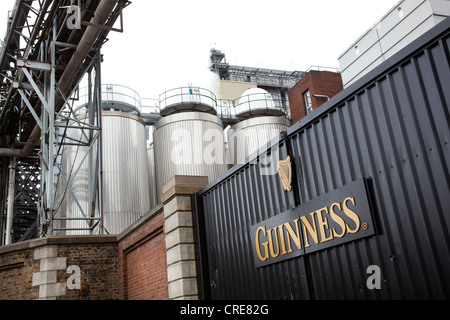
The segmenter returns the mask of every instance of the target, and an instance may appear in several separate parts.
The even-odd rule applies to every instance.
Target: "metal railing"
[[[224,118],[231,119],[236,118],[236,110],[234,106],[233,100],[232,100],[221,99],[217,100],[217,108],[216,106],[217,113],[220,118]]]
[[[181,105],[186,104],[201,104],[209,106],[215,109],[216,107],[216,97],[214,93],[209,90],[203,88],[197,87],[182,87],[169,90],[163,93],[159,97],[159,105],[160,111],[162,111],[173,106]]]
[[[234,100],[217,100],[217,112],[220,118],[226,118],[230,118],[229,119],[237,117],[245,113],[258,110],[279,110],[283,112],[288,119],[290,116],[290,112],[289,105],[287,101],[282,101],[281,97],[275,97],[269,93],[254,93],[239,98]]]
[[[142,114],[159,114],[160,112],[159,100],[158,99],[146,98],[142,98],[141,101],[141,110]]]
[[[269,93],[254,93],[252,94],[246,95],[234,100],[233,102],[235,109],[236,115],[239,115],[245,112],[262,109],[276,109],[274,101],[272,97]]]
[[[275,96],[269,93],[253,93],[233,100],[217,99],[215,94],[207,89],[196,87],[182,87],[169,90],[161,94],[158,99],[146,98],[140,98],[140,95],[134,90],[125,86],[114,84],[104,84],[102,87],[102,102],[105,108],[109,106],[113,106],[118,109],[124,107],[129,109],[125,111],[135,111],[140,115],[158,115],[164,110],[168,108],[180,105],[200,104],[208,106],[217,111],[217,115],[221,118],[228,119],[236,118],[245,113],[257,110],[278,110],[283,111],[287,118],[290,118],[290,111],[288,101],[282,101],[281,97]],[[85,113],[88,105],[88,87],[84,87],[79,90],[79,97],[75,104],[75,108],[78,114]]]
[[[129,111],[135,111],[140,115],[142,111],[142,105],[140,95],[134,90],[128,87],[122,85],[112,84],[103,84],[101,92],[102,96],[102,103],[106,106],[113,106],[113,105],[119,109],[125,108]],[[79,98],[75,105],[76,112],[80,114],[86,111],[89,101],[89,87],[84,87],[79,89]]]
[[[339,68],[331,67],[327,67],[323,66],[311,65],[305,72],[307,73],[312,70],[313,71],[326,71],[336,73],[340,73],[340,69]]]

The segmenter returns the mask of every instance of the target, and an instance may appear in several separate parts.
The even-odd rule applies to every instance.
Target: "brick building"
[[[163,186],[162,205],[158,205],[120,234],[106,235],[53,236],[25,241],[0,247],[0,300],[181,300],[186,299],[197,300],[201,294],[198,285],[200,270],[197,261],[195,221],[192,211],[191,196],[208,183],[208,177],[175,176]]]
[[[116,235],[101,235],[99,236],[58,236],[36,239],[0,247],[0,300],[32,300],[36,299],[75,300],[114,300],[119,298],[118,274],[118,255]]]
[[[291,112],[292,122],[294,124],[337,94],[338,93],[343,90],[342,78],[340,73],[327,71],[310,70],[298,83],[289,90],[288,94]]]

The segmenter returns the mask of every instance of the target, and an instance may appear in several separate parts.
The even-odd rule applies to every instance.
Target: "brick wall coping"
[[[39,247],[50,245],[57,245],[90,244],[117,244],[117,235],[75,235],[73,236],[53,236],[42,238],[25,241],[5,246],[0,246],[0,255],[28,249],[33,249]]]
[[[151,210],[132,225],[126,229],[121,234],[101,235],[75,235],[69,236],[65,235],[59,236],[52,236],[24,241],[5,246],[0,246],[0,255],[28,249],[32,249],[44,246],[51,245],[83,244],[116,244],[131,233],[141,225],[145,223],[154,216],[163,210],[163,205],[157,205]]]

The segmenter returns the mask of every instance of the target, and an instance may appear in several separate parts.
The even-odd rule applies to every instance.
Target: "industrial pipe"
[[[313,95],[314,97],[319,98],[323,98],[327,99],[327,101],[331,99],[326,95],[314,94]]]
[[[40,145],[40,139],[41,131],[40,126],[36,125],[33,130],[27,142],[25,142],[23,147],[22,149],[6,148],[0,148],[0,157],[15,157],[19,158],[26,157],[31,154],[34,148]]]
[[[98,6],[83,36],[79,42],[77,47],[63,74],[60,79],[58,84],[62,92],[66,95],[70,93],[70,86],[72,83],[73,75],[76,74],[91,50],[102,30],[100,27],[104,26],[119,0],[102,0]],[[60,100],[63,97],[59,96]],[[58,103],[55,104],[58,108]]]
[[[72,89],[73,77],[78,71],[84,62],[93,46],[97,40],[102,30],[101,26],[104,26],[119,0],[102,0],[95,11],[90,23],[78,44],[73,55],[59,81],[58,86],[64,95],[68,95]],[[41,128],[36,124],[23,149],[0,148],[0,157],[25,157],[29,155],[39,142],[41,135]],[[56,109],[55,110],[57,113],[63,106],[64,100],[59,91],[56,91],[55,102]]]

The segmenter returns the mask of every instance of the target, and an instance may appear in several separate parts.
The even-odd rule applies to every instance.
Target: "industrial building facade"
[[[347,87],[367,73],[405,47],[415,39],[440,22],[446,19],[450,14],[450,2],[443,0],[401,0],[378,21],[342,53],[338,58],[340,68],[344,87]]]
[[[329,101],[320,108],[291,127],[283,134],[216,181],[200,191],[197,196],[197,218],[205,233],[201,242],[203,289],[205,297],[213,299],[449,299],[450,293],[449,207],[450,182],[449,175],[449,85],[450,78],[449,59],[450,21],[446,20]],[[377,290],[366,283],[374,267],[381,271],[381,284]],[[274,169],[269,175],[267,166]]]
[[[319,68],[309,70],[288,92],[291,114],[291,120],[294,125],[297,122],[319,107],[337,94],[343,90],[341,75],[337,70],[322,70]]]
[[[62,44],[72,50],[87,36],[99,45],[94,54],[84,47],[89,85],[86,95],[77,97],[70,107],[61,97],[77,91],[79,76],[68,79],[59,73],[69,58],[51,49],[44,58],[39,48],[20,66],[6,71],[19,80],[23,75],[31,82],[1,87],[8,96],[0,117],[2,126],[1,170],[2,244],[0,248],[0,299],[107,300],[219,300],[262,299],[266,300],[381,299],[450,299],[450,215],[449,138],[450,18],[446,19],[342,91],[340,75],[334,72],[291,72],[228,65],[220,51],[211,50],[212,69],[226,82],[219,98],[209,90],[192,86],[169,90],[161,94],[154,113],[142,114],[139,96],[115,85],[101,85],[100,44],[128,1],[103,0],[99,3],[89,2],[86,19],[95,11],[103,12],[101,33],[90,25],[86,31],[66,30],[64,19],[50,19],[35,28],[52,26],[52,32],[42,34],[53,47]],[[9,36],[17,37],[30,6],[18,1]],[[28,110],[17,126],[11,113],[17,105]],[[21,142],[11,138],[22,125],[26,130]],[[39,10],[43,19],[52,1],[42,1]],[[56,95],[52,88],[58,80],[68,88]],[[56,59],[60,71],[48,68],[47,59]],[[48,102],[59,112],[56,118],[46,111]],[[45,133],[39,149],[35,139],[42,128]],[[56,41],[57,34],[74,43]],[[33,86],[33,81],[41,81],[45,87]],[[145,141],[146,131],[151,133],[152,141]],[[286,108],[289,94],[291,114]],[[21,52],[8,45],[10,52]],[[40,70],[30,74],[26,68]]]
[[[449,101],[448,84],[450,80],[449,56],[450,20],[446,19],[414,42],[253,154],[211,183],[207,177],[174,176],[162,187],[162,203],[117,236],[61,236],[32,240],[0,248],[1,298],[84,299],[361,299],[446,299],[450,298],[449,199]],[[368,281],[374,269],[379,271],[380,281],[372,286]],[[12,276],[22,274],[20,282]]]

